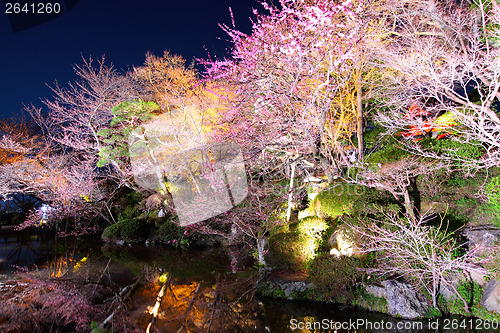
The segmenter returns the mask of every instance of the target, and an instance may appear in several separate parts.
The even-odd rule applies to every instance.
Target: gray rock
[[[298,281],[292,281],[288,282],[280,281],[270,281],[262,282],[261,280],[258,284],[261,291],[265,295],[272,296],[276,296],[275,292],[279,291],[283,292],[284,299],[293,300],[295,296],[299,297],[304,297],[304,293],[308,291],[313,290],[315,287],[312,282]]]
[[[341,225],[335,229],[331,235],[328,240],[328,244],[331,249],[330,254],[338,256],[344,255],[349,256],[355,256],[362,255],[363,253],[357,240],[359,237],[352,228],[346,225]]]
[[[495,246],[498,242],[500,238],[500,229],[490,225],[483,225],[481,226],[470,226],[464,229],[462,234],[467,240],[468,245],[469,249],[474,249],[481,248],[481,250],[476,253],[478,256],[483,255],[487,255],[490,250],[488,248]]]
[[[454,292],[450,286],[443,284],[441,284],[440,290],[439,292],[443,297],[446,302],[449,302],[453,300],[459,299],[459,298],[455,292]]]
[[[490,280],[485,287],[483,291],[482,300],[481,298],[481,303],[487,310],[497,312],[495,313],[500,313],[500,282],[497,280]]]
[[[414,319],[423,317],[429,308],[429,304],[422,299],[411,285],[393,280],[387,280],[382,282],[382,284],[385,288],[387,296],[386,298],[388,305],[388,310],[390,315],[407,319]]]
[[[286,298],[288,299],[292,299],[294,298],[290,296],[294,293],[302,293],[313,288],[315,286],[311,283],[306,284],[304,281],[296,281],[298,282],[293,282],[285,283],[280,286],[281,289],[284,293]]]
[[[372,284],[365,284],[363,285],[367,293],[371,295],[376,297],[381,298],[387,299],[387,293],[385,287],[380,286]]]
[[[485,286],[487,282],[486,277],[487,276],[486,272],[474,271],[473,271],[469,273],[471,280],[476,283],[480,286],[483,287]]]

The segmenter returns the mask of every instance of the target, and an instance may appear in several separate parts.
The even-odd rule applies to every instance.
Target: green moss
[[[276,234],[270,237],[269,244],[269,252],[266,260],[270,266],[279,269],[289,269],[299,271],[306,270],[309,261],[313,259],[319,243],[313,236],[297,231],[293,231],[289,232]]]
[[[481,158],[486,152],[484,148],[481,143],[477,142],[463,143],[449,139],[438,140],[432,139],[425,139],[421,141],[421,146],[439,154],[445,154],[453,156],[457,158],[463,159],[467,159],[476,161],[481,159]]]
[[[285,298],[285,293],[279,287],[272,283],[268,281],[258,285],[257,290],[257,292],[264,296],[267,296],[275,298]]]
[[[141,215],[141,213],[138,207],[134,206],[128,206],[123,212],[119,214],[118,219],[120,221],[122,221],[132,219],[137,217]]]
[[[364,140],[365,148],[368,150],[374,149],[380,142],[382,140],[386,138],[382,135],[385,131],[384,127],[379,126],[375,126],[370,130],[365,132],[364,135]]]
[[[375,311],[384,313],[388,313],[388,307],[387,300],[381,297],[377,297],[367,292],[366,292],[365,288],[359,288],[357,293],[354,293],[355,297],[352,301],[352,304],[363,308],[371,311]]]
[[[102,235],[102,238],[107,239],[119,239],[121,234],[120,231],[120,227],[119,223],[117,223],[107,227],[104,231]]]
[[[315,284],[317,292],[322,295],[324,302],[331,299],[347,301],[352,297],[352,293],[362,281],[365,275],[359,268],[366,267],[367,261],[359,258],[343,256],[339,257],[333,256],[329,254],[325,254],[315,258],[311,263],[308,270],[310,280]]]
[[[500,216],[500,176],[496,177],[492,178],[485,188],[485,192],[488,199],[487,204],[485,207],[491,212],[493,216],[497,216],[494,223],[500,226],[500,219],[497,217]]]
[[[500,314],[489,311],[481,305],[481,300],[483,292],[483,287],[474,282],[464,281],[456,287],[460,294],[467,302],[470,310],[470,314],[465,311],[463,302],[457,297],[448,302],[445,301],[441,295],[438,299],[439,307],[448,313],[466,316],[474,316],[485,320],[496,321],[500,321]]]
[[[201,234],[196,230],[195,226],[180,227],[177,222],[177,218],[168,218],[160,225],[154,236],[154,240],[163,243],[165,243],[178,248],[186,248],[192,246],[197,246],[214,245],[216,242],[214,238],[210,238],[210,236]]]
[[[345,183],[336,183],[319,193],[311,203],[310,208],[320,215],[325,215],[332,218],[347,214],[351,214],[355,208],[355,202],[361,198],[369,189],[363,186]]]
[[[146,238],[148,233],[148,225],[144,222],[135,217],[131,219],[124,219],[117,223],[107,227],[102,234],[102,238],[107,239],[119,239],[124,240],[128,242],[132,242]]]
[[[381,163],[379,164],[384,164],[397,161],[401,159],[410,155],[407,151],[402,148],[402,147],[396,140],[392,139],[381,149],[377,151],[372,153],[367,157],[366,162],[376,164]]]
[[[460,294],[466,301],[471,309],[472,310],[475,306],[479,305],[482,293],[482,289],[478,284],[464,281],[456,287],[457,290]],[[454,297],[451,301],[445,302],[441,297],[438,299],[442,308],[446,309],[447,312],[455,314],[466,315],[471,315],[465,311],[463,302],[458,297]]]
[[[275,298],[285,298],[285,294],[284,291],[279,288],[275,288],[270,295],[271,296]]]
[[[133,191],[128,193],[125,196],[125,200],[127,204],[131,206],[139,204],[142,199],[142,193]]]
[[[388,191],[382,191],[364,186],[338,182],[319,193],[313,201],[308,209],[310,215],[316,215],[333,219],[343,215],[355,215],[360,216],[380,214],[381,210],[390,211],[399,211],[399,207],[393,196]]]
[[[443,315],[441,311],[437,308],[433,307],[430,307],[429,309],[424,315],[425,318],[432,318],[441,317]]]

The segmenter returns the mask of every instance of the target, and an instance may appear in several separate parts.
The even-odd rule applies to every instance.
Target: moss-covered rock
[[[192,246],[212,246],[218,244],[218,240],[214,236],[204,235],[198,232],[195,225],[191,225],[183,227],[178,224],[176,218],[171,217],[162,220],[162,223],[159,223],[159,227],[155,230],[152,236],[152,241],[170,245],[175,247],[186,248]]]
[[[343,215],[356,215],[361,216],[379,214],[382,209],[389,211],[399,210],[398,204],[390,193],[373,188],[360,185],[341,182],[336,182],[326,188],[316,196],[307,209],[303,212],[299,213],[299,217],[304,216],[315,216],[333,219]]]
[[[107,227],[102,234],[102,238],[105,240],[122,240],[128,242],[135,242],[144,240],[148,235],[148,231],[149,227],[146,222],[138,218],[134,218],[130,219],[125,219],[119,222]]]
[[[297,223],[290,225],[290,229],[282,232],[272,234],[269,241],[269,252],[267,261],[270,266],[276,268],[297,270],[302,271],[306,269],[308,262],[312,260],[316,254],[319,248],[323,245],[324,238],[324,232],[330,227],[326,220],[316,217],[308,217],[301,220]]]
[[[328,254],[324,254],[315,258],[311,263],[308,270],[309,279],[313,282],[316,287],[317,294],[321,295],[322,301],[333,300],[349,303],[354,294],[354,291],[363,280],[365,274],[359,269],[366,266],[368,261],[353,257],[342,256],[338,257]]]
[[[315,240],[315,238],[298,231],[290,231],[292,232],[279,233],[272,236],[269,242],[269,251],[266,260],[271,267],[278,269],[305,270],[309,261],[313,258],[318,245]]]
[[[308,209],[309,211],[313,211],[317,216],[335,218],[342,215],[353,213],[354,204],[362,195],[367,188],[362,186],[345,183],[335,183],[330,186],[318,194],[311,203]]]

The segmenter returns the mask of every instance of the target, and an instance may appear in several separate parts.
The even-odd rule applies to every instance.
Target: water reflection
[[[104,246],[94,239],[71,239],[59,240],[34,236],[23,238],[11,236],[2,239],[2,272],[11,274],[11,264],[28,266],[37,265],[37,270],[22,280],[23,284],[12,283],[12,287],[0,286],[0,294],[3,307],[0,311],[0,317],[14,316],[17,304],[23,310],[33,302],[32,315],[42,315],[39,304],[43,304],[45,312],[52,305],[55,296],[66,303],[77,295],[75,309],[87,308],[89,318],[84,318],[82,312],[76,312],[73,320],[59,323],[58,329],[69,331],[77,329],[89,330],[91,320],[93,327],[122,331],[175,332],[364,332],[491,332],[495,330],[475,330],[477,323],[467,318],[447,318],[449,329],[445,329],[445,319],[430,321],[407,321],[350,307],[304,302],[281,302],[256,295],[254,286],[259,278],[249,251],[240,248],[226,249],[222,248],[182,251],[169,248],[160,248]],[[48,294],[43,297],[36,289],[41,285]],[[455,329],[451,327],[452,320],[463,325]],[[55,310],[49,322],[61,315]],[[15,300],[19,294],[25,295],[19,304]],[[0,321],[0,330],[5,329],[5,321]],[[24,323],[26,328],[37,326]]]
[[[50,242],[43,241],[41,236],[35,235],[17,234],[4,234],[0,236],[0,273],[3,274],[12,272],[16,268],[12,266],[14,265],[22,267],[30,267],[39,260],[43,258],[43,254],[48,254],[48,250],[52,248]]]

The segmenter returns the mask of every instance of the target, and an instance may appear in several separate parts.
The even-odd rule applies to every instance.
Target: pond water
[[[92,289],[92,297],[96,303],[104,303],[111,298],[102,291],[105,285],[111,296],[118,294],[126,305],[120,308],[129,322],[144,331],[150,324],[158,332],[370,332],[494,332],[499,330],[487,329],[483,322],[461,317],[455,317],[416,321],[399,320],[382,314],[339,305],[304,302],[285,302],[261,297],[254,292],[259,273],[253,268],[253,260],[245,248],[218,248],[191,250],[178,250],[166,247],[143,247],[113,246],[101,243],[97,237],[57,239],[53,236],[11,234],[0,236],[0,282],[14,279],[23,266],[53,280],[62,279],[84,288],[92,281],[101,287]],[[116,325],[118,314],[106,324]],[[133,289],[128,300],[124,292]],[[120,307],[120,302],[115,302],[114,308]],[[78,284],[74,281],[87,281]]]

